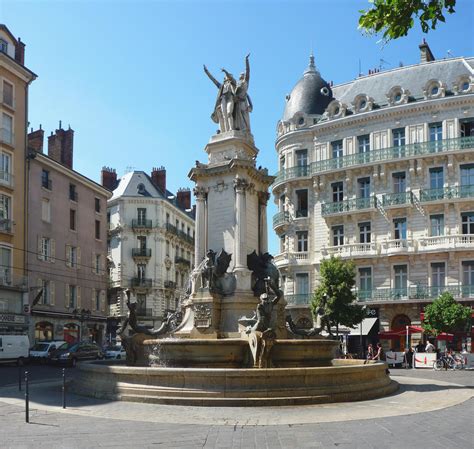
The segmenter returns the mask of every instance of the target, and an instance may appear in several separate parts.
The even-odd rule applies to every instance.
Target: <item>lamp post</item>
[[[89,320],[91,316],[91,311],[89,310],[84,309],[78,310],[80,309],[74,309],[73,314],[74,318],[80,321],[79,336],[79,343],[82,339],[82,330],[83,322]]]

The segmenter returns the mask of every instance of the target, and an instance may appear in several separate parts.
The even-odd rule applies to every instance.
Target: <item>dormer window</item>
[[[470,85],[468,81],[466,81],[462,83],[461,87],[461,91],[464,92],[469,90]]]
[[[389,106],[396,106],[394,105],[404,104],[408,102],[409,94],[410,94],[408,90],[404,89],[400,86],[395,86],[390,89],[390,90],[386,95],[388,102]]]
[[[439,91],[439,87],[435,85],[431,89],[431,94],[432,96],[436,96],[437,95]]]
[[[7,53],[8,47],[8,42],[2,39],[0,39],[0,52]]]
[[[373,99],[364,94],[359,94],[361,95],[356,96],[352,104],[354,107],[354,111],[357,113],[362,112],[366,112],[372,110],[373,104]]]
[[[337,100],[333,100],[328,106],[326,112],[330,119],[343,117],[346,115],[346,107],[344,104]]]
[[[466,75],[463,75],[458,78],[453,84],[453,90],[455,94],[456,95],[469,93],[473,91],[474,81],[474,77]]]
[[[424,98],[427,99],[432,99],[444,97],[446,89],[442,82],[438,80],[431,80],[425,85],[424,92]]]

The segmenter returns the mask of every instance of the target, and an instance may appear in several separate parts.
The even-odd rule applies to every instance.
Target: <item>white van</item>
[[[29,356],[29,339],[27,335],[0,335],[0,363],[9,362],[15,362],[20,365],[27,361]]]
[[[39,341],[31,348],[29,353],[30,361],[38,361],[41,363],[46,363],[51,352],[57,349],[65,343],[65,341]]]

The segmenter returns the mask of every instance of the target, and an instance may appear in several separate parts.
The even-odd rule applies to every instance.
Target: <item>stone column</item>
[[[270,195],[267,191],[258,192],[259,208],[260,219],[259,222],[259,253],[262,254],[266,253],[268,250],[267,222],[267,205]]]
[[[238,177],[234,179],[234,187],[236,195],[236,215],[234,244],[235,246],[235,270],[243,269],[247,269],[246,256],[246,235],[247,231],[246,202],[246,190],[249,184],[245,179]]]
[[[205,215],[206,207],[206,189],[203,187],[196,186],[193,191],[196,198],[196,210],[195,233],[195,267],[197,267],[201,262],[205,255],[206,247],[205,249],[206,232],[207,234],[206,225],[206,219]]]

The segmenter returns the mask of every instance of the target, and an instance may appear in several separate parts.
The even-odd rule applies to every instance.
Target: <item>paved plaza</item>
[[[392,370],[392,377],[401,384],[399,391],[388,398],[349,404],[334,404],[294,407],[216,408],[186,407],[101,401],[68,394],[68,409],[61,410],[61,395],[58,382],[43,379],[31,386],[31,410],[30,425],[24,422],[23,396],[14,385],[6,386],[0,390],[0,439],[2,448],[90,448],[94,447],[139,448],[272,448],[450,448],[471,449],[474,445],[473,399],[474,371],[443,372],[404,370]]]

